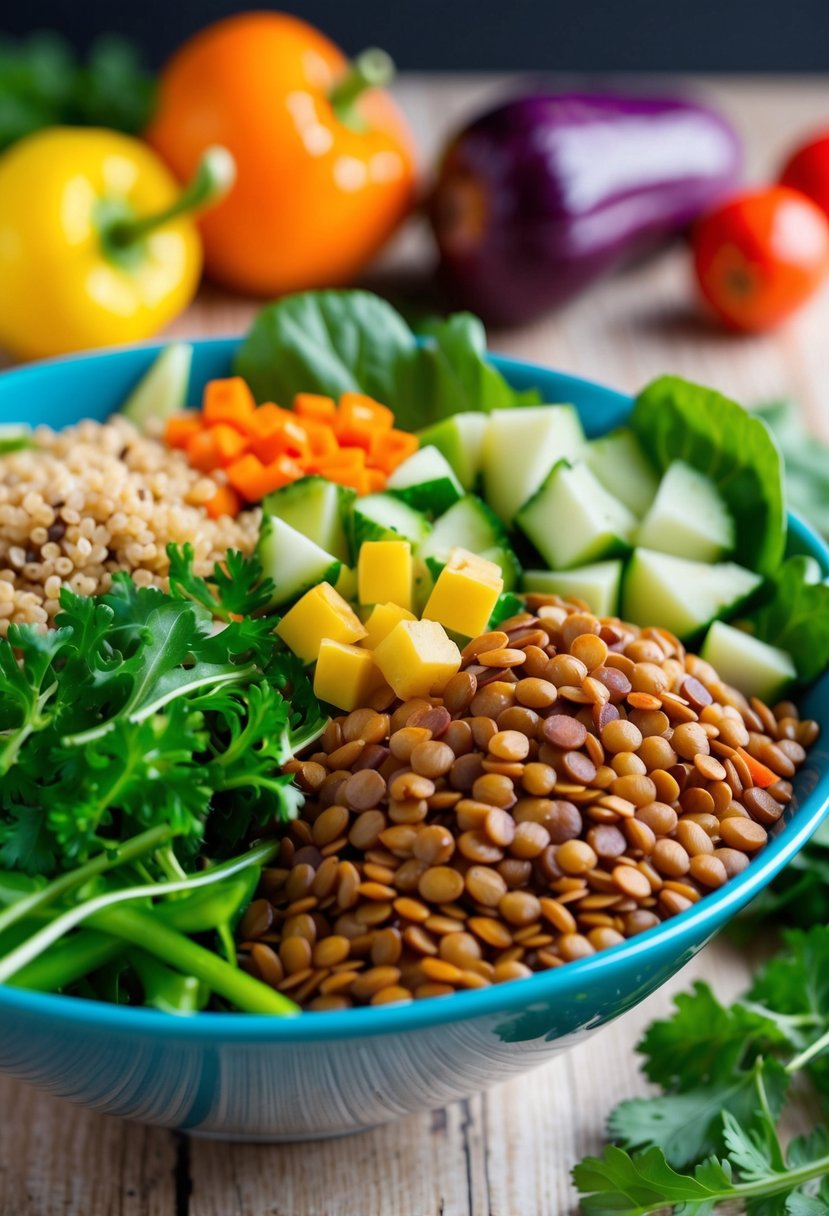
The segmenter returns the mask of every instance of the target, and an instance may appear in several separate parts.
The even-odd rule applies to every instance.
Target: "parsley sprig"
[[[601,1157],[588,1158],[575,1167],[574,1176],[585,1216],[642,1216],[668,1208],[687,1216],[706,1216],[724,1204],[739,1204],[751,1216],[825,1216],[829,1211],[829,1133],[822,1122],[813,1133],[782,1147],[777,1126],[797,1075],[801,1095],[805,1085],[825,1108],[829,1107],[829,926],[817,926],[808,931],[786,933],[781,952],[760,970],[746,996],[727,1009],[718,1002],[708,986],[699,982],[692,992],[676,998],[674,1015],[651,1025],[640,1044],[645,1074],[663,1088],[660,1096],[623,1101],[610,1115],[608,1131],[612,1141]]]

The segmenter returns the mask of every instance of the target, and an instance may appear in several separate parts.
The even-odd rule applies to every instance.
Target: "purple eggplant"
[[[730,125],[713,110],[689,101],[610,94],[564,93],[534,95],[510,100],[476,119],[451,141],[444,154],[430,204],[431,221],[440,252],[442,279],[455,304],[469,308],[494,325],[508,325],[526,321],[569,300],[594,280],[675,235],[736,185],[741,162],[739,139]]]

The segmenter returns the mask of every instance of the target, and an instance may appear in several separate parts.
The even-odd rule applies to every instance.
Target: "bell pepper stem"
[[[184,214],[192,214],[210,207],[224,197],[235,181],[236,171],[235,161],[228,150],[220,146],[211,146],[204,152],[191,180],[173,204],[155,214],[113,221],[107,236],[115,247],[122,249],[142,240],[151,232]]]
[[[340,120],[350,125],[354,120],[354,105],[358,98],[369,88],[386,86],[394,76],[395,67],[391,57],[384,51],[378,48],[369,48],[360,53],[349,64],[343,76],[329,91],[329,101]]]

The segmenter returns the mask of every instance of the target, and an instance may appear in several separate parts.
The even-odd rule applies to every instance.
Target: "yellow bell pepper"
[[[201,242],[191,214],[219,199],[233,183],[233,160],[223,148],[208,150],[191,185],[182,192],[169,171],[146,145],[128,136],[105,130],[58,127],[40,131],[19,141],[0,160],[0,345],[18,357],[35,358],[98,346],[131,342],[153,336],[189,304],[198,285],[202,262]]]

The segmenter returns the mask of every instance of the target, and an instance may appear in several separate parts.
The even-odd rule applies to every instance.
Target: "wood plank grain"
[[[0,1213],[22,1216],[328,1216],[559,1216],[575,1208],[568,1172],[576,1159],[600,1147],[604,1120],[614,1101],[646,1091],[632,1050],[646,1022],[667,1012],[672,995],[704,976],[726,1001],[744,987],[751,968],[745,954],[721,940],[710,947],[653,997],[580,1048],[527,1076],[442,1111],[415,1117],[355,1137],[309,1145],[245,1146],[193,1140],[182,1156],[172,1134],[93,1115],[4,1077],[0,1084]],[[593,290],[565,311],[521,330],[491,334],[493,348],[632,390],[652,376],[670,370],[706,381],[751,403],[791,395],[813,427],[829,439],[829,294],[823,296],[775,336],[731,339],[699,320],[693,308],[686,252],[677,247]],[[715,81],[695,86],[721,104],[746,138],[748,172],[755,181],[770,175],[794,133],[808,130],[825,107],[825,81]],[[497,81],[410,76],[397,86],[428,164],[447,131],[490,96]],[[238,333],[246,327],[259,304],[208,288],[169,332],[187,336]],[[432,257],[426,233],[414,223],[398,241],[367,280],[393,290],[402,280],[428,302],[426,275]],[[180,1165],[188,1160],[193,1189],[188,1199]]]

